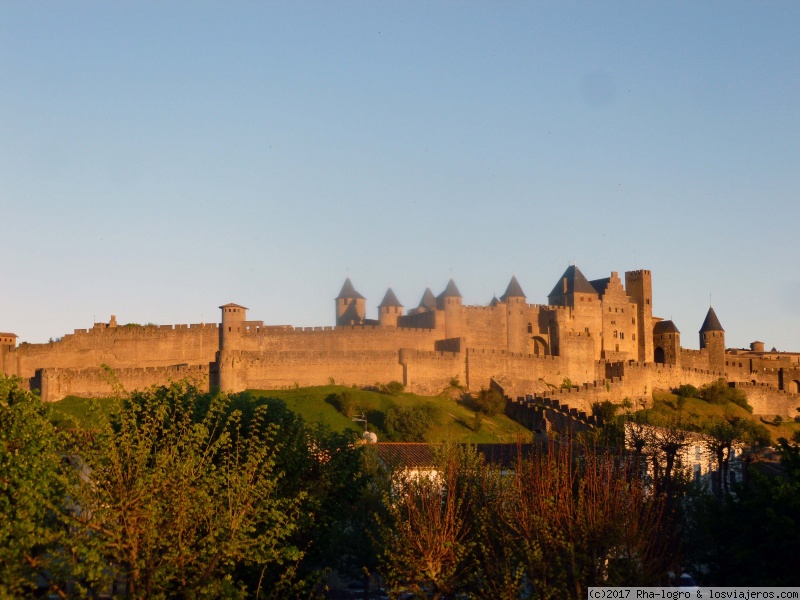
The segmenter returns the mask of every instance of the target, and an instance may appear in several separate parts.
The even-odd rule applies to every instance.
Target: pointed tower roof
[[[437,298],[442,299],[452,297],[463,298],[459,291],[453,279],[451,278],[448,283],[445,289]]]
[[[512,277],[505,292],[500,299],[505,302],[510,298],[515,297],[520,297],[524,299],[526,297],[520,285],[515,276],[512,275]]]
[[[712,307],[710,307],[708,312],[702,325],[700,331],[700,333],[711,331],[718,331],[725,332],[719,321]]]
[[[433,293],[429,287],[426,288],[419,304],[419,308],[425,308],[429,310],[434,310],[436,307],[436,299]]]
[[[500,302],[500,300],[494,294],[489,304],[489,306],[493,307],[499,304]]]
[[[668,320],[664,321],[661,321],[655,324],[653,330],[653,334],[677,333],[681,333],[680,332],[672,320]]]
[[[399,301],[396,296],[391,287],[389,287],[382,301],[377,308],[386,307],[398,307],[402,308],[403,306]]]
[[[566,270],[547,298],[555,297],[559,297],[565,294],[578,293],[582,293],[597,294],[598,292],[575,265],[571,265]],[[567,288],[565,292],[563,282],[565,278],[567,281]]]
[[[347,277],[343,285],[339,294],[336,299],[366,299],[356,291],[349,277]]]

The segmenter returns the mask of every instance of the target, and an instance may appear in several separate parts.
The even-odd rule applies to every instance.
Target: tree
[[[751,467],[753,471],[747,484],[735,484],[735,493],[721,499],[711,496],[701,497],[689,505],[689,514],[686,546],[695,564],[704,565],[704,583],[711,585],[787,586],[795,585],[800,567],[800,555],[796,551],[796,543],[800,530],[800,448],[792,447],[782,438],[779,442],[783,475],[766,475]]]
[[[75,516],[82,569],[75,574],[96,589],[105,583],[95,567],[124,583],[128,597],[164,597],[187,589],[192,597],[240,594],[244,585],[233,580],[235,566],[246,563],[263,569],[276,564],[293,564],[302,557],[302,551],[284,542],[293,532],[302,495],[281,499],[277,492],[280,475],[275,468],[276,426],[267,423],[265,409],[256,409],[247,424],[243,422],[241,411],[230,411],[230,398],[224,394],[211,397],[205,407],[195,388],[183,383],[132,394],[122,405],[122,410],[88,438],[76,439],[75,449],[85,476],[75,494],[80,510]]]
[[[70,564],[62,551],[69,538],[67,526],[69,510],[67,501],[68,493],[76,478],[74,470],[64,464],[62,448],[58,434],[48,418],[49,410],[37,396],[21,388],[17,379],[2,376],[0,380],[0,597],[20,597],[32,595],[39,578],[55,593],[65,593],[66,572]]]
[[[437,473],[431,476],[422,475],[412,476],[402,470],[394,473],[391,482],[391,490],[384,495],[384,504],[388,517],[382,524],[381,533],[384,549],[382,557],[383,572],[389,584],[395,586],[405,585],[420,595],[426,587],[432,589],[434,598],[449,596],[464,588],[468,577],[473,570],[471,532],[475,523],[469,516],[475,501],[473,482],[469,477],[471,470],[464,467],[467,463],[476,464],[477,458],[473,449],[447,446],[437,455]]]

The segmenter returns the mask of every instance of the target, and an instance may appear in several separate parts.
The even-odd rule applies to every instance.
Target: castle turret
[[[222,310],[222,315],[219,333],[219,350],[216,354],[217,378],[216,383],[221,390],[228,392],[240,391],[244,388],[238,380],[237,376],[236,361],[233,351],[240,349],[240,339],[245,328],[246,314],[247,308],[237,304],[229,303],[218,307]]]
[[[528,341],[529,336],[527,324],[523,310],[526,305],[526,297],[520,285],[515,276],[512,276],[505,292],[499,299],[506,304],[506,312],[507,322],[506,326],[507,340],[507,349],[512,352],[525,352],[528,348]]]
[[[653,329],[654,362],[664,364],[680,366],[680,332],[672,320],[655,322]]]
[[[237,342],[243,331],[243,326],[246,319],[246,314],[247,308],[237,304],[229,303],[219,307],[222,312],[220,331],[220,350],[229,350],[238,348]]]
[[[707,349],[709,360],[709,369],[717,371],[725,371],[725,346],[724,331],[712,307],[710,307],[708,312],[699,332],[700,340],[700,349]]]
[[[445,338],[449,339],[452,338],[460,337],[462,332],[461,324],[462,316],[462,297],[453,279],[451,277],[445,289],[436,299],[437,309],[444,311],[445,319]]]
[[[387,291],[382,301],[378,307],[379,313],[379,324],[382,326],[397,327],[398,317],[402,315],[403,311],[403,306],[399,301],[390,286]]]
[[[636,327],[636,333],[638,361],[643,362],[650,362],[654,357],[652,297],[652,281],[651,270],[636,270],[625,273],[625,290],[629,298],[637,304]]]
[[[356,291],[349,277],[345,281],[338,296],[335,300],[336,304],[336,325],[359,325],[364,323],[366,311],[366,301],[364,297]]]
[[[416,313],[429,312],[436,310],[436,299],[433,293],[429,287],[426,287],[422,297],[418,306],[415,310]]]

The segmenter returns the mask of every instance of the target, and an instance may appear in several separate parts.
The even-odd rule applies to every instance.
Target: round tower
[[[219,307],[222,312],[220,331],[220,350],[228,350],[235,349],[239,346],[237,342],[243,330],[243,325],[246,320],[246,314],[247,308],[238,304],[230,303]]]
[[[525,317],[526,297],[516,277],[512,276],[505,293],[500,297],[500,301],[506,304],[506,318],[507,349],[511,352],[528,352],[528,339],[532,339],[534,327],[532,323],[529,333],[528,322]]]
[[[462,297],[457,287],[451,277],[445,289],[436,299],[437,310],[444,310],[445,320],[445,339],[461,337],[462,333],[461,320],[462,322]]]
[[[654,350],[653,359],[656,363],[680,366],[680,332],[672,320],[655,322],[652,334]]]
[[[390,286],[387,291],[382,301],[378,307],[379,313],[379,323],[381,326],[396,327],[398,322],[398,318],[403,314],[403,306],[399,301]]]
[[[359,325],[364,323],[366,311],[366,298],[356,291],[349,277],[345,281],[338,296],[335,300],[336,306],[336,325]]]
[[[708,352],[709,369],[716,371],[725,371],[725,344],[724,331],[712,307],[710,307],[708,312],[699,332],[700,340],[700,350],[704,349]]]

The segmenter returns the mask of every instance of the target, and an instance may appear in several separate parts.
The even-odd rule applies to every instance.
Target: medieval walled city
[[[765,351],[764,343],[754,340],[748,349],[725,348],[725,329],[711,307],[699,328],[699,350],[682,348],[679,326],[652,314],[652,276],[650,270],[636,270],[589,281],[574,264],[558,279],[544,304],[529,304],[520,284],[513,276],[504,294],[485,305],[463,305],[461,294],[452,278],[438,296],[426,288],[418,305],[406,311],[390,287],[378,306],[378,320],[366,319],[366,300],[347,277],[335,301],[335,326],[304,328],[270,325],[248,318],[248,308],[234,303],[222,304],[220,323],[181,325],[120,325],[114,317],[46,344],[18,343],[14,333],[0,333],[0,371],[19,378],[27,388],[39,390],[44,401],[57,401],[67,396],[104,397],[111,395],[115,384],[131,391],[187,378],[201,389],[231,391],[322,385],[329,383],[363,386],[398,381],[417,394],[435,395],[456,379],[472,392],[493,386],[512,399],[532,395],[578,412],[589,412],[593,402],[628,398],[642,403],[651,400],[653,391],[688,384],[698,386],[722,379],[745,392],[755,414],[792,417],[800,403],[800,353]]]

